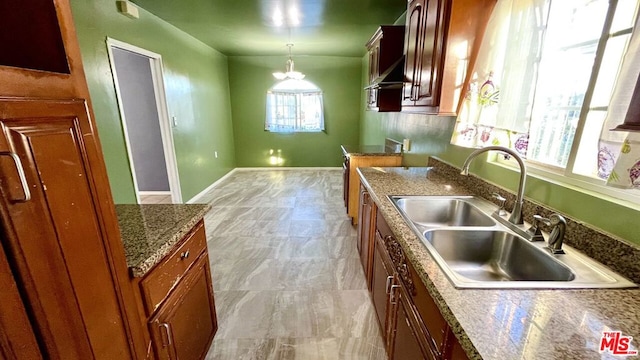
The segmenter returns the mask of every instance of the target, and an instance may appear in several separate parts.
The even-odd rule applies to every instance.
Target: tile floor
[[[266,171],[237,171],[204,196],[214,206],[205,218],[219,326],[207,359],[333,359],[387,359],[356,248],[356,232],[345,212],[342,197],[342,170],[270,170]]]
[[[172,203],[172,199],[170,194],[168,195],[140,195],[140,203],[143,204],[170,204]]]

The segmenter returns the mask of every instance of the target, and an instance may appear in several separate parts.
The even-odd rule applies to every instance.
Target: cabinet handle
[[[181,253],[180,258],[183,260],[188,258],[190,254],[189,250],[186,251]]]
[[[400,285],[393,285],[391,286],[390,295],[390,301],[392,305],[396,305],[397,304],[397,300],[395,294],[395,289],[400,287]]]
[[[386,289],[386,294],[388,294],[390,293],[390,289],[391,281],[393,278],[393,276],[388,276],[386,280],[385,291]]]
[[[417,94],[419,93],[419,89],[420,85],[419,84],[415,84],[412,86],[411,95],[411,100],[414,101],[418,101],[419,99],[418,95]]]
[[[165,328],[166,332],[165,333],[167,338],[167,342],[169,342],[165,345],[163,339],[163,347],[172,345],[172,340],[171,331],[170,327],[168,323],[161,323],[160,326]]]
[[[24,196],[22,199],[14,199],[13,202],[26,202],[31,200],[31,195],[21,161],[17,154],[12,152],[2,151],[4,152],[0,152],[0,156],[8,156],[12,158],[18,174],[21,185],[23,190]]]

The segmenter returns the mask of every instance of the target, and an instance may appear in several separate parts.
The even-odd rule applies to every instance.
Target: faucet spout
[[[518,188],[517,196],[512,213],[508,220],[511,223],[518,225],[523,225],[523,220],[522,209],[523,203],[525,182],[526,178],[526,166],[520,156],[514,151],[508,148],[500,146],[490,146],[482,148],[476,150],[469,155],[465,161],[462,167],[461,175],[468,175],[470,164],[475,157],[482,153],[489,151],[499,151],[514,157],[520,168],[520,178]]]

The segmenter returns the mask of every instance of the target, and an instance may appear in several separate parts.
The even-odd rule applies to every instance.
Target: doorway
[[[126,146],[138,204],[159,203],[182,203],[175,153],[173,144],[172,127],[168,114],[163,81],[162,60],[160,55],[132,45],[108,38],[107,45],[114,82],[116,86],[116,94],[125,137]]]

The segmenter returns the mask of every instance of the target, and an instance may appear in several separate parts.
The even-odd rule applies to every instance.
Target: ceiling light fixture
[[[272,20],[274,24],[276,27],[280,27],[283,26],[284,22],[283,15],[279,8],[276,8],[274,11],[272,18]]]
[[[276,79],[281,80],[290,79],[301,80],[306,76],[302,73],[294,70],[294,63],[292,59],[291,50],[294,44],[287,44],[289,55],[289,57],[286,63],[286,72],[274,72],[273,75]]]

